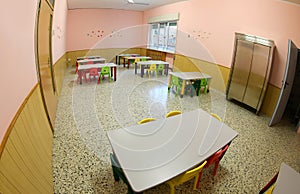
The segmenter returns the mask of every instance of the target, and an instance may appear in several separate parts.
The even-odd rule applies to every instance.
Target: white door
[[[286,66],[284,78],[282,82],[281,92],[275,109],[270,122],[268,126],[272,126],[280,122],[284,113],[292,88],[295,75],[295,72],[297,63],[298,49],[294,43],[290,40],[288,40],[288,52]]]

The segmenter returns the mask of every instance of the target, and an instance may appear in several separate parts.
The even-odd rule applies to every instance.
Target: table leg
[[[123,57],[123,63],[125,69],[125,57]]]
[[[166,77],[168,74],[169,64],[166,64],[165,67],[166,68],[165,71]]]
[[[141,65],[141,77],[143,77],[144,73],[144,69],[145,65]]]
[[[135,63],[135,74],[137,74],[137,63]]]
[[[186,84],[186,80],[183,80],[182,83],[182,85],[180,97],[182,98],[184,94]]]
[[[130,60],[128,58],[128,70],[130,66]]]
[[[117,77],[116,67],[113,67],[114,75],[114,81],[116,81]]]

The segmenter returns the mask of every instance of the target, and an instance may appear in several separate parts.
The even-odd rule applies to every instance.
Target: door
[[[51,46],[52,30],[52,19],[53,11],[52,6],[50,6],[47,0],[41,0],[40,2],[37,23],[37,53],[38,61],[37,66],[39,82],[44,103],[46,111],[48,115],[48,118],[52,127],[53,127],[55,119],[57,103],[58,97],[56,91],[54,70],[52,64]]]
[[[271,119],[269,125],[270,126],[274,125],[280,122],[284,112],[290,95],[294,80],[296,67],[297,63],[298,49],[294,43],[290,40],[288,40],[288,51],[287,60],[284,78],[282,82],[281,92],[275,109]]]

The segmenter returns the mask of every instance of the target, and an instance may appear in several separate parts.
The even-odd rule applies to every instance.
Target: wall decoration
[[[104,30],[96,29],[98,30],[91,30],[91,31],[87,33],[87,37],[94,38],[100,38],[104,37]]]
[[[193,31],[192,35],[188,35],[189,37],[192,36],[195,40],[199,40],[208,39],[211,37],[212,33],[210,32],[199,30],[193,30]]]

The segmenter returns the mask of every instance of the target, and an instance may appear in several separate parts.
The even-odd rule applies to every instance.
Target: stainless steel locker
[[[232,64],[226,92],[227,99],[234,99],[247,105],[255,109],[257,114],[259,112],[264,96],[266,89],[269,77],[272,62],[274,47],[274,42],[271,40],[269,40],[255,36],[237,33],[236,33],[234,50]]]

